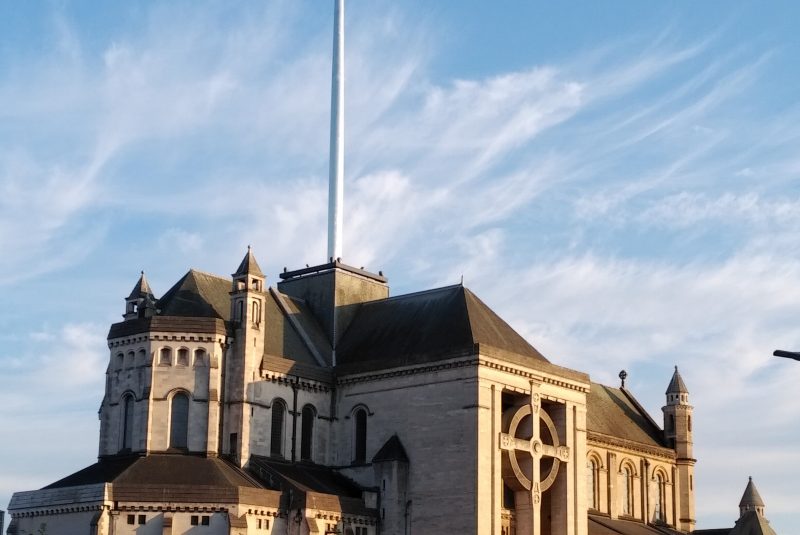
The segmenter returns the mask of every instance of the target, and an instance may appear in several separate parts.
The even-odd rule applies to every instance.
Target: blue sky
[[[630,387],[658,420],[673,365],[679,364],[695,405],[699,528],[731,526],[749,474],[755,478],[774,528],[783,535],[798,533],[800,409],[795,394],[800,364],[770,357],[773,348],[800,349],[800,151],[798,10],[793,3],[719,2],[457,2],[349,0],[347,7],[346,174],[344,261],[388,274],[394,294],[463,281],[554,362],[585,371],[611,385],[624,367]],[[12,491],[39,487],[92,462],[97,452],[97,411],[102,395],[107,329],[123,312],[123,301],[143,268],[159,295],[191,267],[226,275],[234,270],[249,243],[274,284],[278,271],[323,261],[325,253],[330,61],[332,10],[325,2],[0,3],[0,365],[0,504],[6,505]]]

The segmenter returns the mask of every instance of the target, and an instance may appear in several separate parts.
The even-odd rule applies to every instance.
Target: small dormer
[[[126,307],[123,319],[128,320],[152,316],[155,311],[155,298],[145,276],[144,271],[142,271],[139,279],[130,294],[126,299]]]

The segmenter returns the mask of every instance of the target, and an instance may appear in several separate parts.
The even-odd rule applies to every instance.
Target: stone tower
[[[676,366],[675,370],[666,392],[666,406],[662,407],[664,418],[664,427],[665,437],[670,446],[675,449],[676,455],[675,485],[677,499],[675,504],[678,514],[678,528],[687,531],[693,531],[696,521],[693,483],[694,467],[696,460],[693,456],[692,419],[693,408],[689,403],[689,392]]]
[[[264,308],[266,299],[265,276],[261,270],[249,246],[248,250],[236,271],[232,276],[231,305],[231,316],[234,332],[233,342],[226,357],[226,407],[224,444],[223,451],[234,457],[239,464],[243,466],[249,457],[251,409],[246,391],[259,377],[261,361],[264,353]]]

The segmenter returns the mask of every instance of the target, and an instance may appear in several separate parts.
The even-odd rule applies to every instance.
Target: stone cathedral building
[[[387,278],[340,262],[343,132],[343,0],[336,0],[334,49],[329,263],[281,273],[272,285],[249,249],[231,278],[191,270],[158,298],[142,275],[125,301],[123,321],[111,325],[108,335],[109,360],[101,409],[98,462],[36,491],[18,492],[11,498],[7,535],[440,535],[672,535],[693,531],[696,519],[692,414],[688,391],[678,370],[668,379],[662,415],[656,422],[624,386],[595,384],[586,373],[565,368],[546,358],[462,284],[391,297]],[[730,535],[756,534],[748,526],[764,526],[763,503],[748,508]]]
[[[39,490],[16,493],[11,501],[9,534],[33,533],[44,523],[50,533],[106,535],[149,534],[459,534],[528,535],[690,532],[695,524],[691,405],[687,388],[677,368],[668,383],[661,421],[656,422],[625,387],[613,387],[592,382],[587,374],[559,366],[542,355],[467,288],[458,285],[391,297],[386,277],[336,262],[279,274],[278,284],[270,285],[250,249],[231,278],[191,270],[159,298],[142,275],[125,302],[124,319],[108,330],[109,364],[100,410],[99,462]]]

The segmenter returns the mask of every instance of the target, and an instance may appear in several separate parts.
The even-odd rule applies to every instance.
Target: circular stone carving
[[[511,449],[508,452],[510,463],[519,483],[527,490],[531,489],[531,478],[522,471],[517,458],[517,454],[525,450]],[[510,421],[508,433],[509,437],[516,437],[519,426],[524,418],[531,415],[531,406],[527,404],[519,408]],[[547,476],[540,481],[539,491],[543,492],[550,488],[554,482],[557,475],[561,460],[557,457],[552,457],[553,461]],[[540,420],[547,428],[553,441],[552,445],[557,452],[560,445],[554,422],[541,407],[538,412]],[[538,440],[531,440],[529,453],[533,458],[533,462],[538,462],[541,457],[544,448],[543,443]]]

